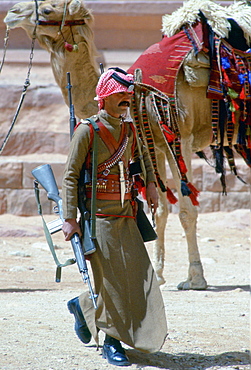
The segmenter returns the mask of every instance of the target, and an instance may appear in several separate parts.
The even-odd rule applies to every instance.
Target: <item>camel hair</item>
[[[94,102],[95,90],[100,73],[96,59],[97,52],[94,43],[92,27],[93,23],[93,16],[81,0],[45,0],[38,3],[38,16],[40,21],[36,29],[36,37],[40,45],[50,53],[52,69],[57,83],[61,89],[64,100],[68,105],[66,71],[71,73],[72,93],[76,115],[80,118],[85,118],[97,113],[97,107]],[[192,153],[202,150],[211,144],[212,137],[211,116],[211,100],[206,97],[206,84],[196,87],[191,86],[184,78],[184,70],[180,68],[176,82],[177,119],[180,133],[182,153],[188,171],[187,178],[192,181],[191,159]],[[182,195],[180,188],[180,180],[175,163],[156,121],[156,118],[153,113],[150,122],[157,159],[158,170],[162,178],[166,179],[166,159],[168,162],[176,185],[179,201],[179,217],[186,236],[188,251],[189,266],[187,279],[178,285],[178,289],[206,289],[207,285],[205,278],[198,248],[196,233],[198,212],[197,207],[193,205],[188,197]],[[237,18],[237,22],[242,19],[244,34],[250,36],[250,11],[244,3],[240,3],[231,10],[231,6],[227,9],[209,0],[188,0],[183,7],[172,14],[163,16],[163,32],[168,36],[177,33],[184,20],[188,19],[191,24],[197,20],[198,10],[202,10],[211,23],[212,29],[222,37],[227,37],[231,27],[227,19],[228,17]],[[159,237],[155,242],[153,256],[153,265],[160,285],[165,282],[163,276],[165,249],[165,229],[168,213],[167,196],[159,190],[159,205],[156,216],[156,231]],[[20,27],[24,29],[29,37],[32,38],[36,20],[36,10],[34,1],[17,3],[9,11],[4,21],[9,29]],[[209,66],[201,69],[201,75],[205,74],[208,80]],[[77,24],[70,26],[70,21],[85,20],[85,24]],[[60,22],[58,27],[49,23],[42,23],[49,21]],[[243,7],[245,16],[239,15]]]

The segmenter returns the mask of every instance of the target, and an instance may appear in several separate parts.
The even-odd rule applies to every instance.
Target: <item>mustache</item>
[[[130,102],[126,101],[121,101],[118,106],[126,105],[126,106],[130,107]]]

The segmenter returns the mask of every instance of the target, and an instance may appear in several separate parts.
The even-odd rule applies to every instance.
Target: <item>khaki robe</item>
[[[97,200],[97,213],[108,214],[113,216],[105,217],[96,216],[96,234],[99,245],[96,252],[92,254],[90,260],[92,268],[95,286],[95,291],[98,295],[97,304],[99,309],[95,310],[89,297],[90,293],[86,292],[79,296],[80,305],[89,328],[94,338],[98,344],[98,329],[134,348],[146,352],[156,352],[162,347],[167,333],[167,328],[164,304],[157,280],[142,238],[134,218],[116,217],[116,215],[132,216],[132,208],[130,200],[125,200],[123,208],[120,201],[110,200]],[[62,191],[64,218],[77,218],[77,181],[88,151],[90,139],[90,129],[87,124],[80,124],[73,137],[63,180]],[[121,128],[120,124],[121,120],[108,115],[105,111],[101,111],[98,118],[110,131],[118,142]],[[110,157],[110,153],[103,141],[98,136],[98,165]],[[143,155],[147,173],[146,184],[155,180],[150,160],[142,145]],[[132,157],[131,148],[133,140],[133,133],[129,128],[129,143],[124,154],[127,162]],[[111,169],[111,174],[119,174],[118,166],[116,163]],[[90,209],[90,199],[86,207]],[[137,158],[137,149],[134,154]]]

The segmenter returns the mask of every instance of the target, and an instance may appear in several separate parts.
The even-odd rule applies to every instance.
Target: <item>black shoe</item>
[[[118,340],[107,335],[106,336],[102,351],[102,357],[108,360],[108,363],[119,366],[126,366],[130,365],[130,364],[129,360],[125,354],[125,352],[120,343]]]
[[[90,342],[91,338],[91,334],[88,328],[85,320],[80,307],[78,297],[75,297],[67,303],[67,306],[71,314],[74,314],[75,318],[75,331],[78,337],[82,342],[86,344]]]

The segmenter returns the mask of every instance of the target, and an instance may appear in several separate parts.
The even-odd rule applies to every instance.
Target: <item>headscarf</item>
[[[98,83],[96,88],[96,92],[97,96],[94,99],[98,101],[99,111],[104,107],[104,98],[112,94],[122,92],[128,92],[133,93],[133,76],[118,68],[113,68],[115,69],[110,69],[106,72],[101,75]],[[120,80],[121,82],[117,81],[116,78]],[[124,80],[125,84],[122,84]]]

